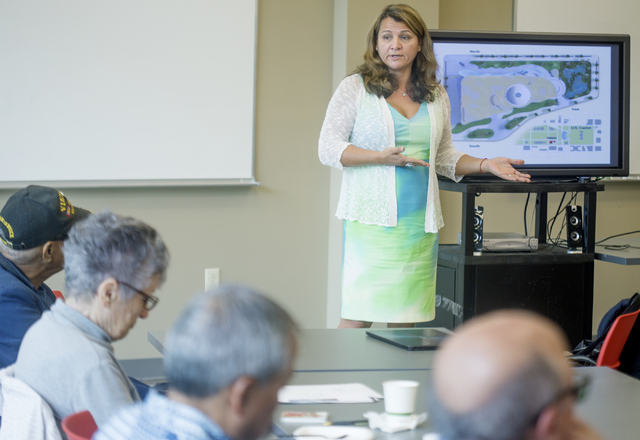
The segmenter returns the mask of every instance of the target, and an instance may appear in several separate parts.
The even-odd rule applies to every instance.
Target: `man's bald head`
[[[464,325],[459,332],[444,343],[435,358],[433,373],[432,398],[436,420],[459,433],[460,437],[450,432],[443,432],[453,438],[479,437],[486,438],[514,438],[507,434],[504,424],[513,423],[513,431],[523,430],[535,414],[561,389],[571,382],[571,372],[562,352],[568,347],[566,338],[558,326],[545,318],[525,311],[500,311],[481,316]],[[491,431],[496,424],[506,437]]]
[[[521,311],[501,311],[481,316],[465,325],[456,335],[444,343],[436,357],[434,367],[434,380],[436,392],[442,403],[455,412],[466,412],[477,408],[488,400],[502,384],[511,378],[533,361],[535,356],[540,356],[557,369],[559,375],[565,375],[569,379],[570,370],[564,359],[563,351],[567,348],[567,342],[561,330],[553,322],[532,313]]]

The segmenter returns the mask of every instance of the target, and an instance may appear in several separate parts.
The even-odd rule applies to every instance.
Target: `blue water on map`
[[[583,65],[579,65],[572,69],[566,68],[562,71],[564,75],[567,79],[572,80],[571,88],[565,94],[566,99],[572,99],[576,96],[581,94],[588,90],[588,84],[583,80],[583,76],[586,72],[586,67]]]

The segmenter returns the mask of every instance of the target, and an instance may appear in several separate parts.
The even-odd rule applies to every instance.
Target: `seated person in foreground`
[[[240,287],[226,286],[194,298],[167,335],[164,354],[165,370],[169,380],[169,389],[165,398],[152,390],[143,403],[121,410],[94,436],[94,440],[208,439],[229,440],[253,440],[266,433],[272,424],[272,413],[276,406],[278,391],[291,376],[293,360],[296,352],[296,327],[287,313],[272,301],[256,293]]]
[[[442,345],[435,358],[430,398],[431,414],[436,430],[447,440],[489,439],[493,440],[550,439],[567,439],[598,440],[599,436],[573,413],[576,399],[583,396],[586,383],[574,380],[573,373],[564,355],[569,343],[561,329],[549,320],[533,313],[522,311],[498,311],[473,319]]]
[[[574,414],[576,399],[583,396],[586,383],[574,380],[573,373],[564,355],[569,343],[561,330],[555,323],[533,313],[521,311],[501,311],[484,315],[465,324],[457,334],[446,341],[436,355],[430,397],[431,415],[437,431],[447,440],[489,439],[493,440],[556,439],[596,440],[600,438],[588,425]]]
[[[0,369],[15,363],[20,345],[26,332],[55,301],[55,296],[49,287],[44,283],[48,278],[62,270],[64,265],[63,242],[66,238],[70,229],[76,222],[88,217],[90,212],[73,206],[63,194],[52,188],[31,185],[14,193],[7,201],[0,214]]]
[[[158,299],[152,295],[164,280],[169,257],[164,242],[155,230],[141,221],[116,215],[106,211],[92,216],[73,227],[65,244],[66,302],[58,301],[27,331],[20,348],[15,366],[15,377],[28,385],[49,404],[59,424],[65,416],[89,409],[99,427],[118,409],[139,400],[139,395],[116,360],[111,343],[126,336],[138,318],[145,318]]]

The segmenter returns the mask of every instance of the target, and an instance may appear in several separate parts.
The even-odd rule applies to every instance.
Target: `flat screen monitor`
[[[438,30],[430,32],[438,66],[437,77],[448,93],[451,105],[452,140],[457,150],[481,158],[503,156],[525,160],[525,165],[519,168],[535,176],[590,177],[629,175],[629,85],[630,37],[626,35],[467,32]]]

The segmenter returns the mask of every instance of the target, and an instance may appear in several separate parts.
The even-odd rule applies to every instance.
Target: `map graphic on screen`
[[[550,60],[535,55],[521,56],[462,56],[450,55],[444,57],[445,85],[450,92],[459,87],[460,92],[455,94],[462,98],[452,102],[453,139],[475,139],[498,140],[506,138],[526,120],[589,100],[598,98],[598,62],[596,56],[575,58],[569,55],[560,58],[557,54]],[[542,147],[555,144],[559,147],[570,144],[569,136],[563,131],[564,136],[556,137],[548,142],[532,140],[531,144]],[[523,140],[523,145],[527,145],[530,139]]]
[[[527,165],[546,165],[611,164],[611,67],[612,59],[611,48],[606,46],[546,44],[489,44],[477,42],[454,43],[434,41],[434,50],[438,64],[438,78],[447,91],[451,105],[452,138],[457,150],[479,157],[503,156],[524,159]]]

